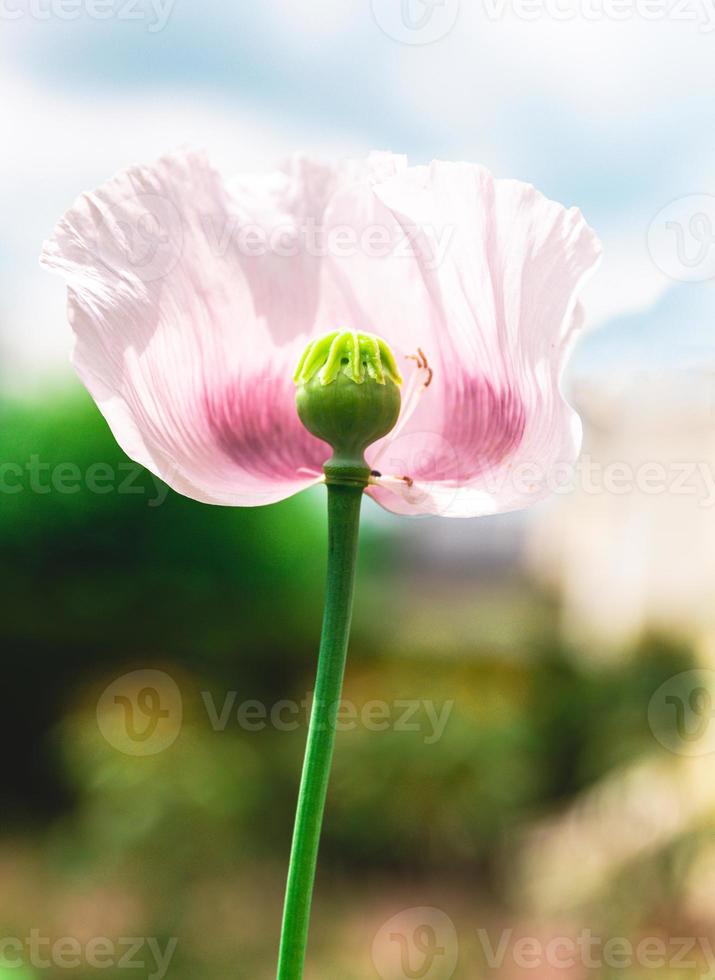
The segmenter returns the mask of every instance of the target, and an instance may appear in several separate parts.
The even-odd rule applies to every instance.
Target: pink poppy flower
[[[393,432],[367,450],[367,461],[376,473],[367,491],[381,506],[398,513],[468,517],[523,507],[549,492],[543,477],[555,465],[576,459],[581,425],[558,388],[568,346],[581,319],[577,293],[599,258],[599,243],[578,210],[562,208],[522,182],[495,179],[482,167],[458,162],[409,167],[403,157],[381,154],[331,167],[296,157],[277,173],[223,180],[202,156],[188,152],[164,157],[153,166],[131,168],[75,202],[44,247],[41,262],[66,277],[70,321],[75,334],[74,365],[125,452],[181,493],[210,504],[267,505],[320,481],[330,448],[305,430],[296,415],[293,371],[309,339],[339,329],[371,332],[384,338],[394,351],[405,380],[400,418]]]

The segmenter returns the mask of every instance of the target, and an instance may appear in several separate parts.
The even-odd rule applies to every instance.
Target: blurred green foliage
[[[271,706],[286,698],[302,703],[311,687],[320,622],[326,533],[321,488],[268,508],[232,509],[205,506],[174,494],[124,456],[88,396],[59,394],[42,405],[16,404],[0,407],[0,462],[4,465],[0,509],[0,542],[6,575],[0,599],[4,657],[3,743],[10,751],[3,782],[5,838],[31,826],[28,881],[36,874],[42,902],[31,888],[17,907],[18,921],[41,921],[51,899],[63,906],[71,895],[108,891],[100,904],[130,909],[115,928],[189,937],[177,955],[177,976],[225,975],[241,949],[241,976],[270,976],[264,956],[274,943],[306,722],[304,710],[289,732],[272,726],[248,732],[230,711],[224,732],[211,726],[205,697],[220,708],[230,693]],[[623,662],[599,669],[581,664],[559,643],[550,605],[527,591],[520,601],[532,610],[533,632],[526,649],[510,650],[506,623],[501,646],[481,637],[447,649],[426,636],[417,657],[392,650],[391,639],[401,628],[391,608],[405,609],[405,581],[415,574],[400,565],[399,518],[392,531],[364,528],[357,608],[345,693],[360,718],[376,698],[393,712],[387,729],[358,723],[339,735],[319,873],[324,886],[356,874],[391,875],[396,882],[419,874],[466,880],[498,908],[509,892],[505,861],[515,834],[567,803],[608,773],[654,750],[644,715],[648,698],[663,680],[693,664],[689,651],[651,640]],[[103,739],[96,722],[97,697],[110,681],[127,670],[153,667],[166,671],[179,683],[184,704],[184,723],[177,742],[160,754],[139,759],[123,754]],[[101,493],[90,487],[98,463],[106,477]],[[446,713],[439,734],[425,706]],[[424,606],[424,593],[409,595],[406,602]],[[404,701],[420,706],[405,720]],[[435,600],[431,618],[440,621],[440,603]]]

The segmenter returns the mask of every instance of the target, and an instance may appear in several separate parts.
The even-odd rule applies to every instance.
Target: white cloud
[[[710,24],[715,29],[715,9],[709,0],[688,0],[689,11],[703,21],[646,21],[635,13],[627,20],[588,20],[580,14],[568,22],[558,22],[546,14],[532,22],[520,19],[512,12],[520,0],[504,0],[504,14],[495,21],[487,13],[503,0],[468,0],[462,3],[457,25],[445,39],[426,47],[402,49],[395,44],[395,56],[401,59],[403,85],[410,98],[442,118],[444,114],[462,124],[471,118],[492,119],[514,102],[533,95],[550,102],[554,110],[563,105],[587,115],[587,121],[596,125],[634,119],[636,113],[676,102],[683,96],[707,95],[712,89],[712,33],[704,33],[700,26]],[[561,7],[575,9],[603,7],[605,0],[558,0]]]
[[[646,238],[649,220],[668,201],[683,194],[712,191],[715,168],[715,134],[710,126],[684,124],[681,117],[699,103],[712,114],[712,49],[715,33],[703,33],[698,22],[647,22],[637,15],[624,22],[577,19],[561,24],[546,16],[535,22],[522,21],[512,13],[517,0],[505,0],[506,13],[495,21],[486,12],[503,0],[463,0],[455,27],[440,42],[414,47],[390,40],[371,19],[369,0],[317,0],[307,8],[280,0],[256,9],[254,27],[263,45],[272,45],[276,73],[324,50],[332,71],[341,48],[350,52],[339,82],[354,79],[354,101],[359,107],[368,73],[367,93],[384,90],[389,119],[402,112],[406,132],[418,132],[421,156],[449,154],[483,162],[500,175],[540,180],[552,173],[577,198],[563,203],[581,205],[604,242],[604,260],[586,295],[590,325],[619,314],[648,308],[669,284],[647,255]],[[7,355],[30,371],[64,361],[67,341],[60,284],[36,267],[39,244],[77,194],[133,162],[149,161],[173,146],[189,143],[206,146],[217,165],[227,172],[272,164],[277,157],[300,147],[328,155],[355,155],[365,151],[370,114],[381,109],[368,100],[363,113],[346,113],[361,130],[351,132],[336,106],[323,102],[312,123],[309,105],[299,121],[276,104],[260,112],[248,109],[249,91],[238,104],[216,94],[216,89],[122,88],[121,68],[115,89],[71,91],[11,71],[6,31],[0,79],[0,131],[13,134],[0,157],[0,200],[5,218],[0,240],[7,276],[0,300]],[[712,0],[687,0],[703,18]],[[560,6],[604,3],[610,0],[557,0]],[[226,31],[241,28],[226,11]]]
[[[5,219],[0,234],[0,252],[6,252],[3,264],[6,275],[0,300],[2,359],[6,366],[4,384],[23,386],[66,364],[70,341],[64,307],[64,286],[37,265],[40,247],[59,217],[82,191],[98,185],[120,169],[134,163],[151,161],[167,150],[186,144],[206,147],[214,163],[226,173],[270,166],[288,153],[303,147],[329,156],[342,155],[348,148],[313,132],[284,123],[279,127],[260,120],[256,114],[181,92],[152,95],[138,91],[130,96],[97,99],[88,94],[86,99],[31,82],[25,77],[5,71],[1,73],[0,131],[13,134],[0,155],[0,206]]]

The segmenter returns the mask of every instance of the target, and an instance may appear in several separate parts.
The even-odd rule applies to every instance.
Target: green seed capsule
[[[370,472],[364,457],[365,449],[393,429],[399,416],[401,379],[394,356],[385,341],[371,334],[344,331],[331,333],[312,342],[301,357],[294,378],[297,386],[296,403],[299,416],[308,431],[331,446],[334,455],[325,465],[326,478],[330,481],[367,483]]]

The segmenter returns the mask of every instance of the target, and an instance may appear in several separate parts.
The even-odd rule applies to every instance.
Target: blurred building
[[[674,634],[706,649],[715,639],[715,604],[712,597],[715,580],[715,369],[689,367],[669,370],[662,368],[629,375],[600,374],[576,385],[571,397],[584,421],[583,454],[568,482],[562,477],[552,506],[532,525],[527,546],[527,562],[537,579],[558,591],[565,635],[583,648],[598,648],[601,654],[626,648],[650,631]]]

